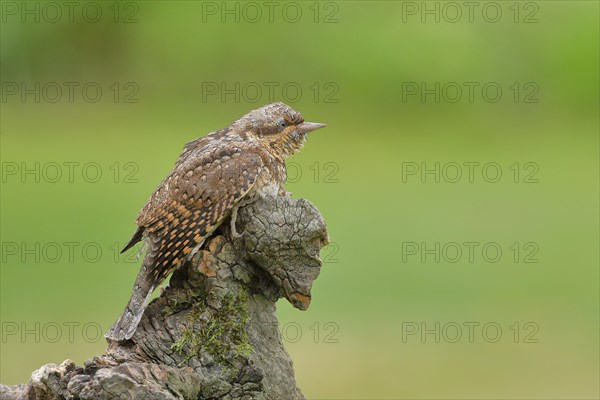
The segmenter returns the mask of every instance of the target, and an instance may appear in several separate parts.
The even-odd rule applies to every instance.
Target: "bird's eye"
[[[287,122],[285,120],[281,120],[280,122],[279,120],[278,126],[281,130],[282,129],[286,127],[287,127]]]

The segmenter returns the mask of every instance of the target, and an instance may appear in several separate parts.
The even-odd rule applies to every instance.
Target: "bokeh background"
[[[594,1],[477,2],[472,15],[463,3],[379,1],[275,2],[272,18],[265,3],[168,1],[78,3],[72,13],[60,2],[6,2],[2,3],[1,52],[2,259],[0,292],[2,329],[0,383],[25,383],[36,367],[70,358],[79,364],[105,349],[102,335],[119,315],[129,296],[139,263],[115,253],[132,235],[137,213],[157,184],[169,172],[184,143],[226,125],[248,111],[274,100],[284,101],[301,111],[307,120],[327,123],[291,161],[289,191],[316,204],[326,219],[333,244],[322,252],[324,267],[313,289],[313,304],[303,313],[281,300],[277,309],[299,385],[309,399],[358,398],[599,398],[598,152],[599,148],[599,4]],[[439,162],[439,183],[433,174],[420,175],[423,169],[435,169]],[[476,242],[471,261],[465,242]],[[466,163],[476,163],[472,180]],[[433,93],[421,97],[422,84]],[[472,99],[466,85],[475,85]]]

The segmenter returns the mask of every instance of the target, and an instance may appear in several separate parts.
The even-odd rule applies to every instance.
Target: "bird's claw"
[[[238,213],[239,206],[238,208],[237,206],[233,208],[232,213],[230,220],[230,228],[231,234],[233,239],[238,239],[242,237],[242,234],[239,234],[236,229],[237,211]]]

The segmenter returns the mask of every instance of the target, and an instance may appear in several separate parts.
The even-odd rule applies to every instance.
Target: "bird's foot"
[[[235,206],[232,211],[232,212],[230,220],[230,227],[231,235],[233,239],[238,239],[242,237],[242,234],[239,234],[236,229],[237,211],[238,213],[239,206]]]

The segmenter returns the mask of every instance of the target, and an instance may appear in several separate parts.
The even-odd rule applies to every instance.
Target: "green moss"
[[[184,351],[188,351],[185,362],[193,356],[206,352],[212,356],[217,363],[223,363],[231,356],[235,357],[240,356],[248,357],[253,351],[249,342],[245,326],[249,319],[248,311],[245,304],[248,298],[246,291],[241,290],[236,294],[228,293],[224,297],[218,310],[209,309],[204,299],[199,300],[193,307],[189,317],[191,322],[183,332],[181,338],[170,347],[181,355]],[[207,320],[200,320],[200,316],[207,313]]]

